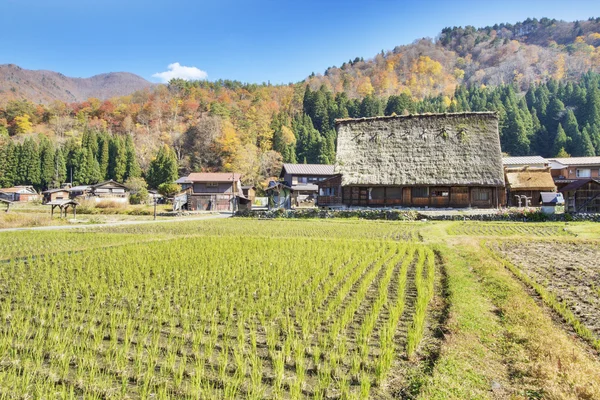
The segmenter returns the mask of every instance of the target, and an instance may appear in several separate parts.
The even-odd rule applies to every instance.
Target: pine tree
[[[507,122],[505,127],[503,130],[503,142],[502,142],[504,150],[512,156],[518,156],[527,155],[529,152],[530,141],[526,126],[521,117],[519,112],[515,109],[516,105],[507,109]]]
[[[118,182],[123,182],[123,179],[126,173],[127,165],[127,160],[126,151],[124,147],[123,141],[118,137],[114,137],[110,140],[109,147],[109,178],[114,180]]]
[[[89,158],[87,148],[81,148],[76,151],[73,162],[73,180],[76,185],[82,185],[90,183],[90,179],[89,175],[90,169],[88,163]]]
[[[596,155],[596,152],[594,146],[586,128],[584,128],[581,135],[582,139],[581,138],[582,146],[582,151],[581,155],[585,157],[592,157]]]
[[[60,185],[66,181],[67,175],[66,161],[63,155],[63,151],[59,148],[57,148],[54,155],[54,174],[53,187],[60,187]]]
[[[41,184],[44,189],[51,188],[53,183],[54,177],[54,150],[50,141],[44,136],[42,136],[40,142],[39,148],[40,156]]]
[[[131,136],[127,135],[125,142],[126,163],[126,167],[124,180],[131,178],[137,178],[141,176],[141,170],[136,157],[135,147]]]
[[[88,183],[93,184],[100,182],[103,178],[101,173],[99,164],[96,158],[91,150],[87,150],[86,155],[86,162],[88,170]]]
[[[109,168],[110,156],[109,149],[110,137],[104,134],[103,135],[99,135],[98,140],[98,159],[99,167],[101,178],[101,180],[105,180],[109,178]]]
[[[178,167],[176,155],[171,148],[164,144],[159,150],[155,158],[151,161],[147,176],[147,181],[151,188],[156,188],[164,183],[173,183],[178,177]]]
[[[581,156],[584,152],[584,148],[582,139],[578,124],[575,116],[572,110],[568,110],[567,113],[564,125],[564,131],[567,137],[568,144],[565,150],[574,156]]]
[[[561,124],[559,123],[553,146],[553,152],[557,157],[562,148],[564,152],[567,145],[567,137],[565,132]]]
[[[19,183],[39,187],[41,183],[41,176],[39,150],[37,145],[30,137],[23,142],[21,149],[19,162],[20,170]]]

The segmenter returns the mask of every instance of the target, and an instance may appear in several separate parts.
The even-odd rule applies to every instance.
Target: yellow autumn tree
[[[30,119],[30,115],[25,114],[24,115],[15,117],[13,121],[14,121],[14,129],[17,134],[30,132],[33,126]]]

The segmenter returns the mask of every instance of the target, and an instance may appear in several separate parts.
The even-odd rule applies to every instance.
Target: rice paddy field
[[[217,219],[210,220],[47,231],[0,232],[0,399],[295,399],[488,398],[493,399],[600,398],[600,365],[597,318],[600,295],[596,281],[600,230],[593,225],[451,222],[403,222],[347,220],[275,220]]]

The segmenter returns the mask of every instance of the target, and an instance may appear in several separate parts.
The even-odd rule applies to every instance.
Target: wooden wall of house
[[[212,186],[207,182],[194,182],[193,185],[193,193],[231,193],[233,189],[233,186],[231,182],[218,182],[216,186]]]
[[[319,192],[317,198],[317,206],[323,206],[338,205],[342,204],[342,195],[341,180],[341,176],[337,176],[324,181],[318,183],[319,188]],[[329,194],[322,194],[328,191]]]
[[[453,208],[470,207],[491,208],[503,203],[502,196],[504,189],[498,189],[491,187],[451,187],[445,186],[425,187],[371,187],[369,196],[369,187],[351,186],[344,186],[342,190],[342,203],[347,206],[380,207],[392,206],[415,207]]]

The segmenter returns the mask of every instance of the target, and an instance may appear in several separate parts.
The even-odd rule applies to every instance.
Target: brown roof
[[[584,179],[578,179],[570,183],[559,190],[560,192],[564,192],[575,191],[585,185],[589,183],[593,182],[600,185],[600,180],[588,178]]]
[[[188,177],[187,176],[187,181],[192,182],[228,182],[237,181],[241,179],[241,174],[237,173],[219,172],[221,173],[190,173]]]
[[[528,167],[524,167],[520,168],[505,168],[506,184],[512,191],[524,190],[555,191],[556,187],[550,171],[549,167],[542,168]]]
[[[342,185],[411,185],[504,186],[504,178],[498,129],[498,118],[496,113],[477,113],[431,114],[336,120],[336,129],[338,133],[336,163],[334,171],[342,175]]]

